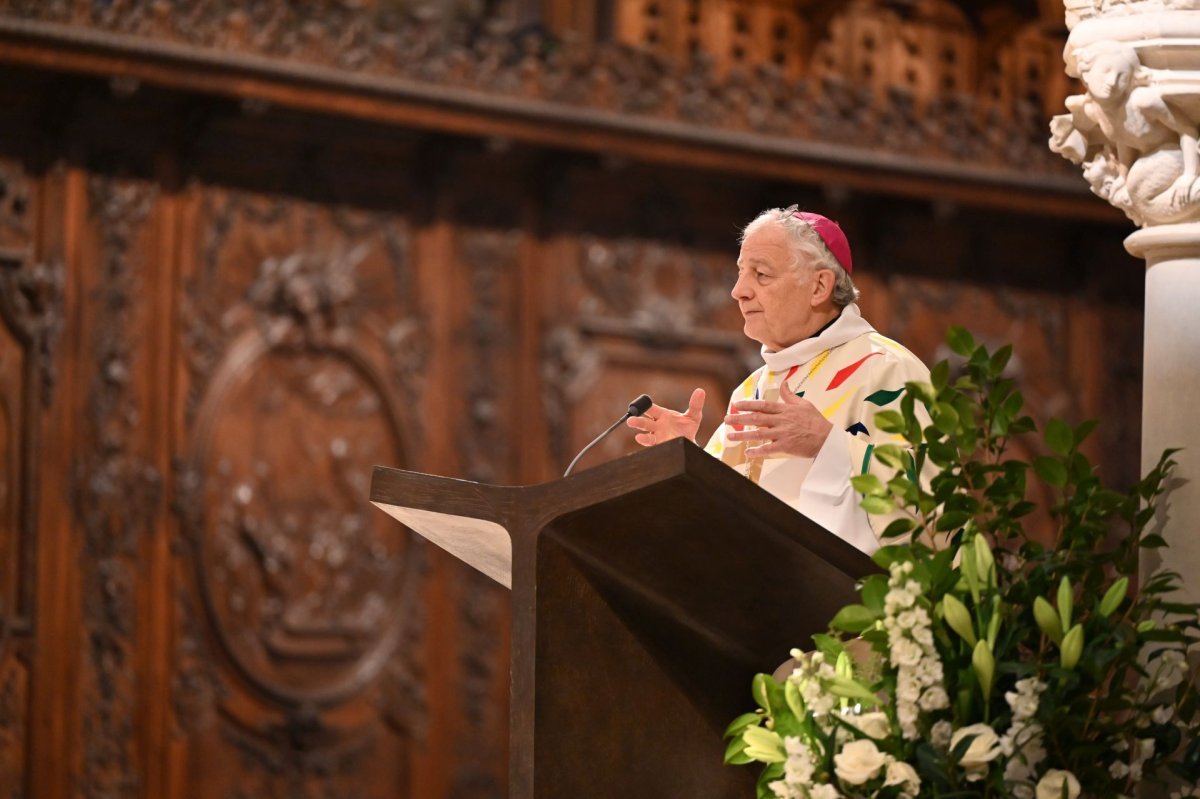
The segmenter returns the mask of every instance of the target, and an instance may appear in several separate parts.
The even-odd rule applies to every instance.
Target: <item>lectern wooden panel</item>
[[[498,487],[377,467],[370,499],[416,531],[513,589],[511,798],[672,796],[743,797],[751,795],[754,770],[723,767],[721,732],[728,721],[751,705],[749,679],[756,671],[771,671],[854,597],[854,581],[876,569],[868,558],[689,443],[677,440],[553,483],[528,487]]]

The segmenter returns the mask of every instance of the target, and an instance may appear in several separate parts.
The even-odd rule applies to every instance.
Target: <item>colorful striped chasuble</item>
[[[890,519],[876,519],[877,531],[859,504],[861,497],[848,482],[851,476],[871,471],[886,482],[895,471],[874,461],[871,454],[877,444],[903,440],[875,429],[874,414],[883,409],[898,410],[906,381],[929,381],[929,369],[904,347],[876,332],[854,304],[846,307],[838,319],[818,335],[776,352],[763,348],[764,365],[752,374],[734,391],[729,404],[745,399],[777,401],[782,386],[813,403],[832,424],[834,429],[815,458],[783,456],[747,460],[744,456],[745,442],[731,442],[726,439],[727,425],[721,424],[708,443],[705,450],[763,487],[763,488],[868,554],[879,547],[878,535]]]

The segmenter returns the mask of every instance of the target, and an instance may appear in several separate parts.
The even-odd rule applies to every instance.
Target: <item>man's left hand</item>
[[[781,401],[747,400],[736,402],[732,407],[734,412],[725,417],[725,424],[742,426],[750,429],[727,432],[727,440],[756,442],[755,446],[748,447],[744,454],[748,459],[777,455],[788,455],[802,457],[815,457],[833,429],[832,425],[811,402],[794,394],[785,385],[781,392]]]

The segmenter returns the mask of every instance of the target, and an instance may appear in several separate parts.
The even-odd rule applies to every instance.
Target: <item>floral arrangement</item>
[[[1053,419],[1042,434],[1049,454],[1025,463],[1005,454],[1010,440],[1037,432],[1012,381],[1002,376],[1012,348],[989,352],[962,329],[951,329],[947,343],[967,362],[953,383],[947,361],[932,369],[930,384],[909,383],[899,410],[877,414],[879,427],[908,442],[877,447],[874,456],[896,472],[887,483],[870,474],[853,479],[867,512],[893,517],[882,536],[891,543],[873,557],[886,573],[869,576],[859,584],[860,602],[841,609],[810,652],[792,651],[794,670],[782,683],[760,673],[751,686],[760,709],[736,718],[727,730],[726,763],[765,763],[758,782],[759,799],[1014,797],[1026,799],[1133,796],[1141,782],[1170,781],[1176,796],[1200,795],[1200,701],[1195,656],[1200,648],[1200,605],[1179,600],[1180,576],[1162,570],[1135,588],[1138,554],[1167,545],[1152,529],[1156,505],[1173,465],[1169,450],[1147,476],[1125,493],[1106,489],[1080,448],[1095,423],[1073,427]],[[1027,534],[1023,524],[1038,507],[1025,498],[1028,479],[1042,480],[1056,498],[1048,513],[1058,528],[1052,547]]]

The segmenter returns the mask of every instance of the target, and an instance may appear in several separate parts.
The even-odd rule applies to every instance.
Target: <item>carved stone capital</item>
[[[1189,603],[1200,598],[1200,547],[1194,532],[1200,520],[1199,460],[1200,432],[1194,423],[1194,398],[1200,391],[1200,378],[1194,366],[1200,356],[1200,320],[1194,310],[1200,302],[1200,156],[1196,126],[1200,123],[1200,0],[1066,0],[1067,20],[1072,29],[1065,52],[1068,73],[1081,78],[1087,93],[1067,98],[1068,114],[1054,118],[1051,148],[1082,166],[1094,192],[1121,208],[1141,229],[1126,238],[1126,249],[1146,261],[1142,376],[1142,471],[1147,473],[1166,449],[1178,453],[1169,489],[1149,530],[1162,536],[1169,547],[1169,568],[1182,576],[1178,596]],[[1159,551],[1142,555],[1139,570],[1143,582],[1167,565]],[[1178,783],[1147,787],[1139,795],[1155,798],[1178,792]]]
[[[1197,140],[1200,123],[1200,0],[1067,0],[1067,22],[1072,29],[1064,55],[1068,74],[1081,79],[1086,92],[1066,98],[1067,112],[1052,119],[1050,148],[1081,167],[1094,193],[1121,209],[1138,225],[1149,226],[1200,221],[1200,147]]]

